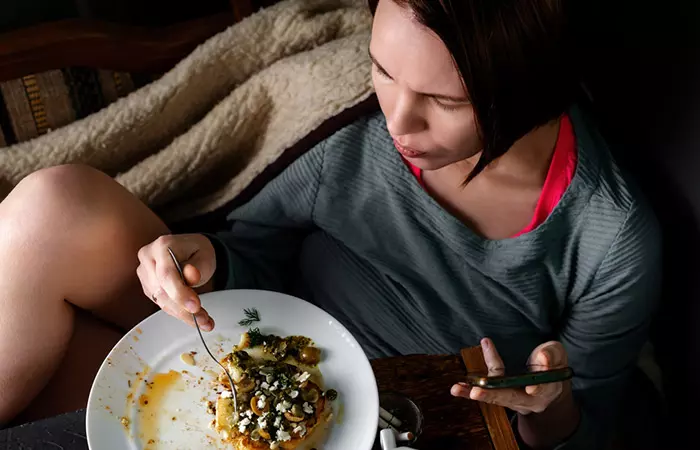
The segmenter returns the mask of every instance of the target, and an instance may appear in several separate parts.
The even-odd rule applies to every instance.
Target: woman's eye
[[[459,108],[464,105],[460,103],[446,103],[437,99],[434,98],[434,101],[437,105],[438,106],[446,111],[454,111],[459,109]]]
[[[391,80],[391,77],[385,72],[381,69],[375,65],[373,65],[374,68],[378,75],[388,80]]]

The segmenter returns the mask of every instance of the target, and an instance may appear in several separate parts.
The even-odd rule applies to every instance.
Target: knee
[[[85,219],[85,214],[94,213],[95,209],[105,202],[106,185],[115,183],[110,177],[95,169],[82,165],[62,165],[37,171],[24,178],[7,197],[3,202],[0,211],[4,222],[13,222],[16,226],[18,221],[24,226],[31,227],[32,223],[51,229],[66,225],[66,219],[74,221]]]
[[[89,205],[92,201],[99,200],[102,193],[116,181],[98,170],[85,165],[72,164],[52,167],[37,171],[24,178],[15,189],[19,197],[28,197],[30,206],[40,204],[47,206],[56,205],[64,206],[69,205]]]
[[[72,164],[52,167],[36,171],[24,178],[15,189],[16,193],[21,196],[27,196],[32,202],[51,203],[60,203],[66,201],[73,203],[77,201],[86,201],[100,189],[100,185],[108,182],[113,183],[112,179],[100,171],[85,165]]]

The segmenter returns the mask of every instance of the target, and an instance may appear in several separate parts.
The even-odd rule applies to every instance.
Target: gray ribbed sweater
[[[562,448],[600,449],[601,425],[610,421],[617,394],[643,343],[660,287],[660,239],[654,217],[613,162],[602,140],[577,107],[570,111],[577,142],[578,163],[573,181],[550,217],[534,231],[515,238],[493,241],[480,237],[446,211],[421,188],[396,151],[381,115],[365,118],[341,130],[297,160],[247,204],[232,213],[233,231],[219,234],[218,247],[227,249],[226,288],[254,288],[291,292],[312,301],[341,321],[356,337],[370,357],[415,353],[457,353],[461,347],[477,345],[482,336],[492,337],[508,368],[523,368],[530,351],[548,339],[563,341],[576,376],[573,385],[584,412],[579,430]]]

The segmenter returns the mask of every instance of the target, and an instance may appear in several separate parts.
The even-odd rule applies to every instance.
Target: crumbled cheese
[[[265,400],[266,399],[265,395],[261,395],[258,399],[257,404],[258,409],[264,409],[266,405]]]
[[[248,410],[246,412],[245,410],[244,416],[245,414],[248,418],[252,418],[253,414],[253,411],[252,410]]]
[[[287,409],[289,408],[285,407],[284,403],[278,403],[276,406],[276,411],[281,412],[283,413],[287,411]]]
[[[247,427],[251,422],[251,420],[247,417],[245,417],[239,422],[238,427],[240,433],[244,433],[245,432]]]
[[[303,407],[303,409],[304,413],[309,414],[313,414],[313,408],[308,402],[304,402]]]
[[[233,397],[233,393],[230,391],[224,390],[220,395],[221,398],[231,398]]]
[[[285,399],[282,403],[283,407],[287,410],[288,410],[292,407],[292,403],[286,400]]]
[[[269,390],[271,392],[273,392],[277,390],[277,386],[273,386],[275,385],[271,386],[270,385]]]
[[[294,390],[290,392],[290,397],[293,399],[298,397],[299,393],[297,390]]]
[[[258,391],[260,390],[256,391],[255,395],[258,396],[259,396],[263,395],[262,391]]]
[[[310,373],[309,373],[305,371],[299,376],[298,380],[300,383],[304,383],[306,381],[310,378]]]
[[[275,420],[273,424],[273,425],[275,428],[279,428],[281,424],[282,420],[282,417],[280,416],[278,416]]]
[[[266,382],[262,382],[261,387],[263,389],[268,390],[270,387],[268,383]]]
[[[246,417],[239,422],[239,426],[241,426],[245,427],[251,423],[251,422],[250,418]]]
[[[278,430],[276,436],[278,441],[287,441],[291,440],[291,436],[290,433],[287,432],[282,430]]]
[[[259,427],[259,428],[264,429],[267,427],[267,422],[263,417],[259,418],[257,422]]]
[[[293,429],[293,433],[303,436],[305,435],[307,431],[306,427],[304,423],[301,423]]]
[[[266,381],[268,384],[272,384],[274,380],[274,377],[271,375],[267,375],[266,377]]]

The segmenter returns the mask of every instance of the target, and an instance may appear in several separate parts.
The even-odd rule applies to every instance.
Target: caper
[[[319,363],[321,358],[321,351],[316,347],[310,346],[306,346],[302,351],[300,355],[300,362],[311,366],[315,365]]]
[[[328,400],[333,401],[337,399],[338,395],[337,391],[333,389],[328,389],[330,390],[326,391],[325,395]]]

